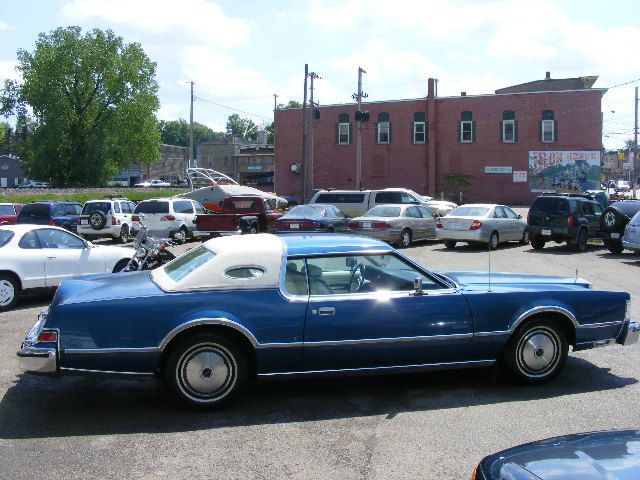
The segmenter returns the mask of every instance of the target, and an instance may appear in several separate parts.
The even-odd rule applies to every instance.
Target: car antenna
[[[578,270],[576,267],[575,273],[574,284],[578,283],[577,282],[578,276]]]
[[[489,241],[489,251],[488,260],[489,264],[488,275],[488,292],[489,292],[493,291],[491,289],[491,244]]]

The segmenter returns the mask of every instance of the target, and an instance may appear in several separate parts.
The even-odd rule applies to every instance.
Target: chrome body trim
[[[501,336],[508,335],[511,333],[508,329],[504,331],[498,331],[478,332],[474,333],[474,338],[477,337],[484,337]]]
[[[600,328],[610,327],[614,326],[618,326],[622,325],[624,321],[620,320],[622,321],[602,322],[601,323],[583,324],[576,327],[579,329]]]
[[[131,377],[151,377],[155,374],[151,372],[128,372],[101,370],[60,367],[60,372],[63,373],[85,375],[104,375],[108,376]]]
[[[562,307],[556,306],[537,306],[525,312],[519,316],[509,329],[509,333],[513,333],[522,322],[534,315],[541,313],[549,312],[560,313],[568,319],[573,323],[574,328],[579,328],[580,326],[574,314],[568,310]]]
[[[88,348],[84,349],[78,348],[68,349],[64,349],[64,354],[101,354],[124,353],[157,353],[161,352],[160,347],[144,347],[140,348]]]
[[[301,344],[305,347],[322,347],[327,346],[350,345],[380,344],[389,343],[416,342],[430,342],[435,341],[464,339],[473,337],[472,333],[466,334],[437,335],[427,336],[404,337],[382,338],[359,339],[319,341],[309,342],[304,342]]]
[[[213,325],[226,326],[235,329],[244,335],[256,349],[261,346],[253,334],[245,327],[236,322],[222,317],[217,318],[203,318],[191,320],[172,329],[163,339],[157,348],[159,351],[163,351],[173,338],[180,333],[190,328],[203,325]]]
[[[55,349],[39,349],[32,346],[23,346],[17,353],[17,354],[21,368],[26,372],[43,374],[56,373],[58,369],[57,353]]]
[[[307,371],[287,372],[259,373],[257,377],[266,378],[275,378],[285,376],[327,375],[338,374],[365,373],[373,373],[391,371],[432,370],[455,368],[486,367],[496,364],[497,360],[482,360],[455,362],[434,363],[407,365],[375,367],[352,368],[342,369],[320,370]]]

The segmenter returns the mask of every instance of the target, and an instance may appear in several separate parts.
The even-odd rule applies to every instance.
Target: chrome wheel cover
[[[101,221],[101,216],[97,213],[93,213],[95,214],[92,214],[89,220],[89,221],[92,226],[93,227],[97,227],[100,225]]]
[[[615,226],[616,217],[615,213],[611,211],[609,211],[604,215],[604,219],[603,220],[606,226],[611,227]]]
[[[182,355],[178,361],[176,371],[176,377],[177,383],[182,393],[194,401],[206,403],[216,401],[224,397],[231,391],[237,380],[237,366],[234,358],[225,348],[219,345],[210,343],[194,345]]]
[[[498,235],[496,234],[492,234],[489,242],[491,248],[493,249],[497,248],[498,244]]]
[[[0,282],[0,306],[6,306],[10,304],[13,300],[16,294],[14,285],[8,280],[2,279]]]
[[[529,233],[528,231],[524,231],[523,235],[522,240],[524,243],[529,243]]]
[[[406,247],[407,245],[408,247],[411,243],[411,237],[409,233],[410,232],[403,232],[401,236],[401,244]]]
[[[553,330],[543,327],[537,327],[524,334],[518,343],[516,350],[516,363],[519,370],[524,374],[530,377],[541,377],[551,372],[555,368],[559,361],[561,356],[561,342],[557,335]]]

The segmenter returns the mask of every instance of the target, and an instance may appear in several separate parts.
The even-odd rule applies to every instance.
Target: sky
[[[392,0],[312,0],[1,0],[0,5],[0,81],[18,77],[15,71],[17,49],[33,50],[38,34],[50,32],[58,27],[77,25],[84,29],[111,29],[127,43],[139,42],[150,59],[157,64],[160,106],[156,117],[165,120],[189,119],[190,81],[195,82],[194,120],[224,132],[227,119],[234,112],[263,126],[273,121],[274,93],[278,103],[303,100],[304,63],[322,78],[315,80],[314,99],[322,105],[354,102],[351,95],[357,91],[357,67],[364,67],[363,86],[369,101],[378,101],[426,97],[427,78],[438,78],[438,96],[491,94],[497,89],[544,78],[548,70],[554,79],[598,75],[594,88],[609,88],[603,99],[603,143],[607,149],[623,148],[625,140],[633,139],[635,86],[640,86],[640,17],[633,1],[552,0]]]

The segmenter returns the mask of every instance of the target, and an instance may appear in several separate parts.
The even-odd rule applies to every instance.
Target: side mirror
[[[414,278],[414,289],[412,293],[412,295],[422,295],[423,292],[422,277],[418,277]]]
[[[522,219],[522,215],[517,215],[517,217],[518,219]]]

